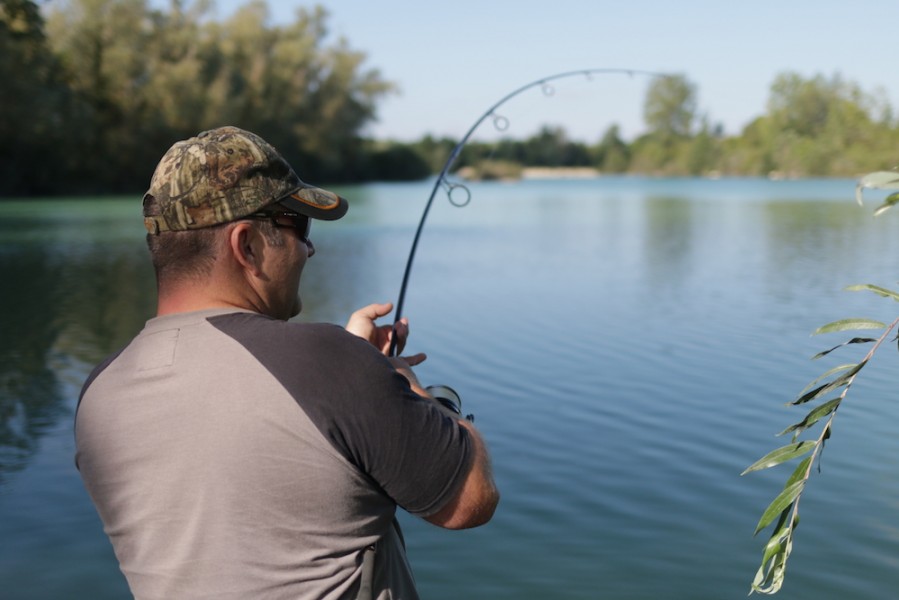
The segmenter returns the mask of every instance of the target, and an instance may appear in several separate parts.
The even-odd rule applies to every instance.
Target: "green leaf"
[[[852,344],[869,343],[876,342],[878,338],[865,338],[855,337],[848,341],[814,355],[810,360],[816,360],[844,346]],[[817,378],[820,380],[827,375]]]
[[[805,480],[800,480],[786,487],[771,503],[764,512],[755,530],[754,536],[766,527],[783,513],[788,510],[795,500],[801,493],[805,484]]]
[[[764,594],[773,594],[780,590],[783,583],[785,573],[786,551],[777,555],[769,568],[765,562],[760,566],[753,581],[750,593],[757,592]]]
[[[853,319],[844,319],[833,322],[820,327],[811,334],[814,335],[850,330],[865,329],[882,329],[886,327],[884,323],[870,319],[862,318],[855,318]]]
[[[769,542],[761,565],[753,581],[750,594],[753,590],[765,594],[774,594],[781,588],[785,577],[786,563],[792,551],[793,539],[793,530],[798,522],[798,516],[793,522],[791,528],[778,529],[777,534],[771,538],[775,541],[773,545]],[[782,545],[777,543],[782,539]]]
[[[812,426],[822,418],[834,412],[841,402],[843,398],[835,398],[818,406],[810,412],[802,421],[791,426],[778,434],[780,436],[795,431],[799,433]]]
[[[866,364],[868,360],[864,360],[854,366],[842,375],[831,382],[814,389],[802,395],[790,404],[797,405],[810,401],[841,387],[848,385],[855,376]]]
[[[851,363],[838,366],[831,369],[821,375],[807,385],[805,387],[800,393],[803,393],[808,390],[812,388],[815,384],[829,376],[838,372],[847,370],[856,367],[858,363]]]
[[[812,441],[805,441],[797,443],[793,443],[779,448],[767,454],[742,472],[741,476],[751,472],[769,468],[803,455],[810,451],[816,444]]]
[[[864,188],[881,189],[899,189],[899,173],[892,171],[880,171],[868,174],[863,177],[857,182],[856,189],[856,200],[860,206],[863,204],[862,196]]]
[[[790,403],[794,405],[797,405],[805,403],[815,399],[820,396],[830,392],[833,388],[834,384],[832,381],[831,383],[823,384],[801,395],[795,400]]]
[[[785,484],[786,488],[797,482],[806,479],[809,469],[809,467],[813,457],[808,457],[801,461]],[[798,516],[796,518],[798,522]]]
[[[899,189],[899,172],[895,171],[878,171],[867,174],[860,179],[857,184],[863,188],[886,189]]]
[[[777,529],[767,543],[763,553],[762,565],[766,564],[778,554],[786,551],[786,543],[792,535],[792,527],[785,526]]]
[[[848,385],[853,377],[864,367],[867,361],[862,361],[845,373],[831,382],[820,386],[803,394],[790,404],[797,405],[808,402],[839,388]]]
[[[893,193],[886,198],[883,204],[876,208],[873,213],[873,216],[876,217],[887,211],[899,201],[899,193]]]
[[[894,300],[899,301],[899,293],[882,287],[870,284],[857,284],[843,288],[847,291],[871,291],[881,296],[894,299]],[[899,197],[898,193],[896,197]]]

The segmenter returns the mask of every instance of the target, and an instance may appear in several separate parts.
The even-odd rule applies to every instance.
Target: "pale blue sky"
[[[459,139],[485,110],[511,91],[534,80],[557,73],[590,68],[621,68],[684,74],[698,86],[699,108],[732,135],[764,111],[770,85],[778,73],[791,69],[806,77],[839,73],[868,92],[884,89],[891,104],[899,110],[899,0],[812,1],[808,0],[698,1],[606,0],[455,0],[439,3],[422,0],[325,0],[332,35],[345,37],[353,48],[368,54],[368,64],[399,85],[401,92],[379,104],[379,120],[368,132],[376,136],[410,140],[427,133]],[[580,77],[558,81],[553,97],[545,97],[538,88],[510,102],[503,112],[510,120],[509,134],[520,138],[531,134],[543,123],[564,126],[572,138],[595,142],[610,123],[618,123],[628,138],[642,131],[642,102],[647,79],[600,75],[591,81]],[[296,7],[312,4],[293,0],[269,0],[274,22],[291,21]],[[242,0],[217,0],[219,18],[229,14]],[[495,137],[487,123],[478,130],[479,137]]]

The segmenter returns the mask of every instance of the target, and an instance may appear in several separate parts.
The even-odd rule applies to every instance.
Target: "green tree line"
[[[330,40],[324,8],[299,9],[292,24],[271,26],[265,0],[252,0],[223,22],[211,19],[209,2],[172,0],[166,10],[155,8],[146,0],[59,0],[44,13],[33,0],[0,0],[0,191],[3,195],[132,191],[145,185],[159,157],[174,141],[226,123],[253,130],[278,147],[301,173],[314,172],[317,180],[351,180],[374,176],[368,169],[380,150],[360,139],[359,130],[374,117],[377,100],[395,89],[376,69],[365,67],[365,54],[351,48],[345,39]]]
[[[252,0],[223,21],[212,18],[209,0],[172,0],[164,10],[146,0],[57,0],[44,10],[33,0],[0,0],[0,196],[132,192],[143,189],[159,157],[174,141],[226,123],[254,130],[273,143],[302,174],[322,183],[415,179],[440,171],[456,140],[426,136],[415,142],[366,139],[360,132],[375,118],[378,102],[397,88],[344,39],[331,39],[326,10],[320,6],[298,9],[292,23],[271,25],[266,0]],[[836,75],[807,77],[784,71],[772,82],[765,112],[736,135],[728,136],[699,109],[697,86],[682,75],[653,79],[642,105],[646,133],[627,141],[614,123],[591,143],[572,141],[561,127],[546,126],[530,138],[468,143],[454,165],[482,177],[516,176],[523,167],[590,167],[604,173],[634,173],[656,175],[847,176],[894,167],[899,127],[888,100]]]
[[[520,166],[562,167],[591,167],[603,173],[630,173],[669,176],[752,176],[785,177],[834,176],[855,177],[868,171],[892,169],[899,164],[896,149],[899,145],[899,126],[891,106],[881,95],[865,92],[856,84],[846,81],[840,75],[804,77],[791,71],[778,74],[771,86],[765,114],[754,119],[738,135],[725,136],[721,125],[714,125],[698,110],[697,87],[681,74],[652,80],[644,97],[643,113],[646,132],[630,142],[623,140],[618,125],[611,125],[594,144],[572,142],[561,128],[545,127],[535,136],[524,141],[503,140],[493,144],[473,144],[463,150],[458,163],[486,176],[513,173]],[[422,156],[431,156],[434,141],[426,139],[418,144]]]

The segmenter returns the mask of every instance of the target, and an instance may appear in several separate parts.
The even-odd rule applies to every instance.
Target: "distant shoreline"
[[[591,167],[528,167],[521,170],[521,179],[582,179],[597,178],[601,176],[600,171]]]

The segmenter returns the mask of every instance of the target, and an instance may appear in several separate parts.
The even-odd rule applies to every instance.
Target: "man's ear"
[[[260,244],[259,233],[250,223],[244,222],[238,222],[231,230],[228,237],[229,250],[236,263],[245,269],[256,275],[260,274],[262,248]]]

